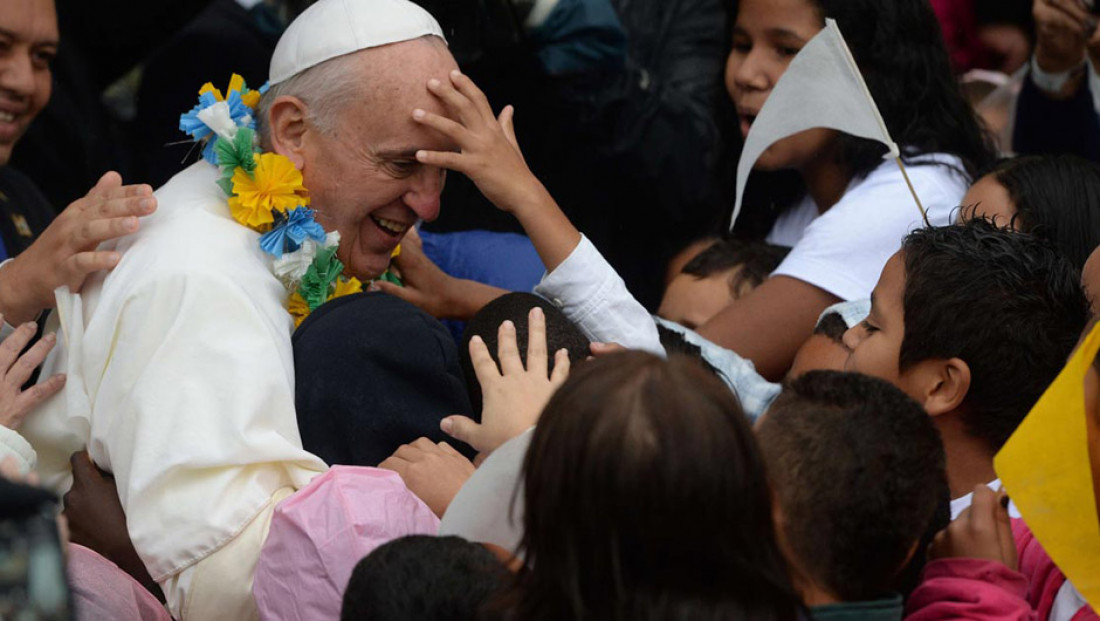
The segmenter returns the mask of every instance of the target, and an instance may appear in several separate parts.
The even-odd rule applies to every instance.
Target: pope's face
[[[370,85],[363,85],[363,98],[345,106],[335,128],[329,132],[315,132],[307,144],[302,172],[319,223],[328,231],[338,230],[341,236],[338,256],[350,274],[364,280],[377,277],[387,268],[392,253],[410,227],[419,220],[432,221],[439,215],[439,200],[445,177],[444,169],[419,164],[414,157],[417,150],[449,151],[457,149],[447,138],[411,120],[415,107],[443,115],[447,113],[425,87],[430,78],[445,80],[457,65],[442,42],[422,39],[395,44],[359,53]]]
[[[32,121],[49,100],[51,91],[51,78],[50,63],[56,53],[59,38],[54,0],[4,0],[0,5],[0,166],[7,164],[14,146]]]

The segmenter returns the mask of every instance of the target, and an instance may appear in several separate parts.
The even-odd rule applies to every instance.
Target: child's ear
[[[911,370],[918,378],[918,400],[932,417],[956,411],[962,404],[969,390],[971,379],[969,366],[958,357],[944,360],[924,360]]]
[[[307,122],[308,114],[308,109],[305,103],[293,96],[283,96],[276,99],[269,109],[268,119],[263,120],[268,124],[272,151],[288,158],[301,171],[305,162],[305,145],[310,128]]]

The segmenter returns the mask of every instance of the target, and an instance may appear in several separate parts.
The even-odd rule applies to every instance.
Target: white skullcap
[[[303,71],[333,58],[366,49],[414,39],[427,35],[435,35],[445,40],[439,23],[423,8],[407,0],[319,0],[292,22],[278,42],[270,64],[269,80],[271,85],[277,84]]]

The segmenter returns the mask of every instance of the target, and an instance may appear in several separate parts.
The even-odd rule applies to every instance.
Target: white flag
[[[826,18],[826,26],[796,56],[776,84],[752,125],[746,139],[737,171],[737,197],[730,225],[731,231],[739,215],[746,181],[759,156],[778,140],[812,128],[831,128],[849,134],[883,143],[889,150],[884,159],[899,157],[900,151],[891,138],[883,120],[835,21]]]

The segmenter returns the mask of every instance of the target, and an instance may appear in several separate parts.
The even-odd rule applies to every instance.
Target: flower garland
[[[309,208],[310,198],[301,174],[289,159],[279,154],[261,152],[257,145],[254,114],[261,96],[267,89],[267,85],[257,90],[250,90],[241,76],[233,74],[225,96],[209,82],[199,90],[199,103],[180,117],[180,129],[198,143],[204,143],[203,158],[220,169],[219,187],[225,192],[232,217],[241,224],[262,234],[259,241],[260,249],[273,257],[273,272],[288,291],[287,307],[297,327],[314,310],[328,300],[363,291],[363,285],[357,278],[343,276],[344,264],[335,257],[340,238],[337,232],[327,233],[315,220],[315,211]],[[401,284],[393,273],[387,270],[379,279]],[[399,245],[391,258],[399,255]]]

